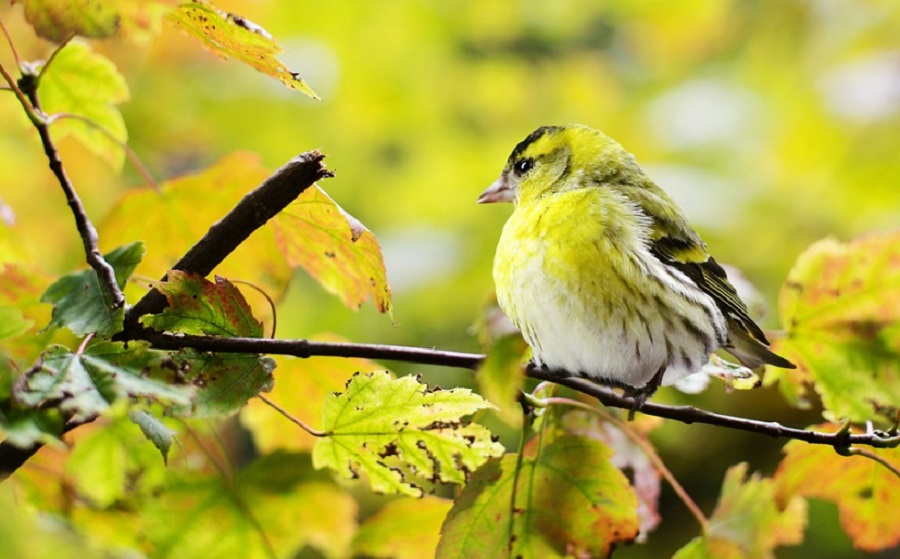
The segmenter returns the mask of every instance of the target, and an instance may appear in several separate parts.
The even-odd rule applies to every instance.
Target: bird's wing
[[[725,316],[738,322],[757,340],[768,345],[768,341],[762,331],[749,315],[749,311],[728,279],[725,271],[708,253],[702,242],[692,230],[693,235],[686,238],[677,234],[673,235],[660,234],[658,238],[651,241],[651,253],[664,264],[672,267],[682,272],[698,285],[704,292],[711,296]]]

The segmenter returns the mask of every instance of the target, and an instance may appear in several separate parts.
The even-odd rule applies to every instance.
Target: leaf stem
[[[75,33],[70,33],[53,51],[48,59],[42,66],[40,70],[34,79],[34,87],[36,90],[46,71],[55,60],[57,56],[71,41],[75,37]]]
[[[262,401],[282,415],[300,427],[311,435],[317,437],[324,437],[329,436],[329,432],[317,430],[313,428],[271,400],[264,394],[261,393],[257,395]]]
[[[233,280],[232,278],[231,283],[245,285],[251,288],[263,296],[267,301],[270,307],[272,314],[272,325],[270,338],[274,338],[276,333],[277,319],[277,311],[275,302],[264,289],[251,282],[243,280]]]
[[[144,164],[137,154],[124,142],[117,138],[107,129],[103,126],[89,118],[79,115],[67,113],[58,113],[48,117],[47,122],[48,126],[62,119],[71,119],[83,122],[99,132],[105,136],[123,150],[129,161],[141,177],[145,184],[157,191],[160,191],[160,186],[149,170]]]
[[[850,448],[845,451],[847,455],[864,457],[873,460],[886,468],[894,475],[900,479],[900,470],[888,461],[875,453],[862,448]]]

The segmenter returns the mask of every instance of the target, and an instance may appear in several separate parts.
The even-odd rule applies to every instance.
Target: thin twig
[[[9,88],[16,96],[32,124],[36,127],[43,123],[44,119],[36,110],[17,83],[14,77],[10,74],[2,63],[0,63],[0,74],[7,83]]]
[[[257,396],[265,403],[292,422],[296,424],[311,435],[317,437],[324,437],[329,436],[327,432],[315,429],[290,413],[279,405],[275,403],[264,394],[261,393]]]
[[[36,89],[48,69],[56,59],[58,55],[71,41],[75,37],[75,33],[70,33],[54,50],[51,55],[43,65],[35,78],[34,88]]]
[[[6,25],[1,16],[0,19],[0,26],[6,38],[13,56],[15,62],[17,66],[21,68],[22,63],[14,43]]]
[[[104,258],[99,249],[99,241],[97,231],[90,220],[80,199],[65,171],[57,150],[51,138],[46,118],[41,117],[38,121],[33,120],[34,126],[38,130],[50,168],[56,177],[66,196],[67,202],[73,214],[84,248],[87,262],[97,273],[100,283],[110,300],[111,310],[116,310],[124,306],[125,298],[117,283],[114,270]],[[36,87],[35,75],[26,73],[20,83],[24,93],[37,115],[42,115]]]
[[[58,113],[52,115],[47,118],[47,124],[51,125],[59,120],[66,119],[71,119],[83,122],[91,127],[101,133],[123,150],[127,158],[146,184],[148,186],[158,191],[160,187],[158,183],[136,153],[126,143],[115,137],[115,135],[103,126],[89,118],[79,115],[67,113]]]
[[[277,321],[277,311],[276,304],[272,297],[263,289],[250,281],[232,279],[230,283],[246,285],[260,294],[265,298],[269,305],[272,315],[272,326],[269,338],[274,338],[276,333]]]

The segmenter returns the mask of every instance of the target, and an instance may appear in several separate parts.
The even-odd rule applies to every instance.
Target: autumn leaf
[[[143,41],[157,34],[161,26],[161,18],[176,0],[16,0],[24,4],[26,20],[32,25],[39,36],[55,42],[61,42],[73,35],[97,39],[108,38],[118,33],[139,41]]]
[[[493,406],[467,389],[431,390],[413,377],[394,379],[385,370],[352,376],[344,393],[329,395],[323,409],[324,436],[317,441],[313,451],[313,463],[316,468],[331,468],[347,479],[366,473],[373,491],[381,493],[399,493],[415,497],[423,496],[422,482],[465,483],[467,472],[474,471],[490,457],[502,453],[502,446],[492,441],[491,433],[480,424],[462,424],[462,417]]]
[[[821,499],[835,503],[839,512],[841,524],[856,548],[871,553],[892,548],[900,544],[900,517],[886,512],[897,510],[900,505],[900,479],[896,474],[874,460],[860,456],[839,457],[831,447],[791,441],[784,448],[785,456],[774,475],[775,487],[779,500],[786,501],[797,496]],[[892,466],[896,470],[900,469],[900,450],[871,448],[866,450]],[[836,432],[837,426],[827,424],[810,427],[817,431]]]
[[[747,476],[747,465],[743,463],[730,468],[726,474],[718,504],[710,520],[709,527],[705,535],[694,539],[674,555],[672,559],[775,559],[774,550],[777,546],[801,544],[806,523],[806,502],[799,498],[776,500],[776,490],[774,481],[755,475]]]
[[[519,427],[522,423],[522,409],[518,402],[518,398],[525,379],[523,355],[529,348],[520,335],[515,334],[503,337],[493,344],[489,350],[486,358],[481,364],[476,374],[476,378],[481,394],[489,401],[496,405],[498,409],[498,415],[503,421],[512,426]]]
[[[356,555],[382,559],[418,559],[428,557],[434,557],[440,536],[440,528],[453,503],[448,499],[428,495],[420,499],[397,499],[385,505],[361,525],[353,541],[353,550]],[[409,528],[415,526],[414,531]]]
[[[345,212],[320,188],[314,185],[305,191],[272,221],[279,246],[291,265],[302,267],[327,290],[338,295],[349,308],[356,310],[371,297],[381,312],[391,312],[391,292],[380,247],[374,235],[357,220]]]
[[[523,458],[521,471],[516,474],[517,456],[510,454],[491,460],[477,471],[456,500],[443,526],[437,558],[519,557],[523,559],[547,559],[569,557],[607,557],[615,544],[632,541],[638,534],[637,501],[624,475],[610,462],[611,452],[606,445],[588,438],[562,435],[537,453]]]
[[[144,316],[139,320],[142,324],[156,330],[187,334],[215,336],[246,337],[260,338],[263,334],[262,323],[255,319],[249,306],[240,291],[225,278],[216,276],[214,284],[199,275],[171,269],[167,275],[167,281],[155,283],[152,286],[166,297],[168,305],[161,314]]]
[[[263,392],[271,391],[274,381],[273,372],[277,364],[272,358],[251,354],[197,352],[191,349],[185,349],[171,355],[172,362],[179,373],[180,381],[193,386],[196,392],[190,403],[190,410],[182,410],[184,413],[202,417],[230,414],[239,411],[252,398]]]
[[[609,421],[605,421],[596,414],[581,410],[570,410],[560,417],[560,427],[572,435],[592,438],[605,444],[614,452],[610,462],[627,475],[638,500],[638,507],[637,511],[640,522],[640,533],[636,539],[637,543],[645,543],[649,534],[660,524],[659,503],[661,488],[660,475],[643,448],[624,432],[623,428]],[[640,437],[647,445],[651,444],[647,438],[649,431],[661,425],[661,419],[644,415],[627,424],[627,428],[631,429],[634,437]]]
[[[766,383],[779,380],[782,391],[795,403],[804,401],[805,381],[812,380],[830,417],[842,417],[857,421],[871,420],[878,409],[895,409],[900,407],[900,232],[864,236],[847,243],[826,239],[815,244],[799,257],[781,291],[779,305],[786,336],[774,341],[776,350],[798,365],[797,372],[768,368]]]
[[[204,0],[195,0],[189,4],[184,4],[168,16],[168,20],[178,28],[198,39],[205,48],[225,58],[232,57],[271,77],[276,78],[287,87],[301,92],[314,99],[320,99],[296,72],[292,72],[274,57],[283,50],[262,27],[236,14],[224,12]]]

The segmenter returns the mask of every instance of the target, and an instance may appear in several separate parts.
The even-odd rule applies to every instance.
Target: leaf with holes
[[[490,461],[475,473],[454,504],[444,523],[437,558],[478,557],[520,557],[524,559],[547,559],[569,557],[607,557],[616,544],[632,541],[638,534],[637,500],[625,476],[610,462],[611,450],[603,444],[585,437],[561,435],[544,448],[523,457],[520,472],[516,473],[517,456],[510,454]]]
[[[776,499],[776,488],[772,480],[754,474],[747,478],[747,465],[743,463],[730,468],[726,474],[718,504],[710,520],[709,529],[705,535],[694,539],[676,553],[672,559],[699,559],[712,558],[735,559],[775,559],[773,551],[777,546],[801,544],[806,523],[806,503],[802,498],[792,497],[785,499]]]
[[[278,243],[291,266],[301,266],[326,289],[339,296],[349,308],[356,310],[370,297],[381,312],[391,312],[391,292],[380,247],[374,235],[357,220],[345,212],[321,189],[314,185],[305,191],[272,221]]]
[[[323,408],[324,431],[329,435],[318,440],[313,451],[313,462],[316,468],[330,468],[349,479],[366,473],[373,491],[381,493],[398,493],[419,497],[424,494],[422,483],[430,482],[464,483],[467,473],[475,470],[490,457],[501,454],[504,448],[495,442],[487,429],[477,424],[463,424],[461,418],[492,405],[468,389],[432,390],[411,376],[394,379],[385,371],[353,375],[343,394],[336,393],[328,397]]]
[[[780,293],[779,308],[787,336],[774,341],[775,349],[798,365],[797,371],[768,368],[766,380],[769,384],[779,379],[782,391],[794,402],[804,403],[806,385],[811,379],[830,417],[844,417],[856,421],[870,420],[880,411],[900,408],[900,232],[863,236],[845,244],[828,238],[813,245],[799,257]]]
[[[49,287],[41,298],[41,302],[54,304],[50,326],[64,326],[80,337],[94,332],[101,336],[110,336],[122,330],[124,309],[111,310],[111,299],[99,282],[99,278],[93,268],[63,276]],[[106,261],[113,267],[118,285],[122,288],[143,256],[144,248],[142,243],[136,242],[116,249],[105,256]]]
[[[192,391],[189,387],[173,385],[165,379],[170,376],[166,366],[167,358],[166,353],[149,349],[146,343],[132,341],[127,345],[117,342],[102,342],[91,345],[82,354],[72,353],[67,347],[52,346],[15,387],[14,396],[22,403],[35,407],[47,401],[59,401],[59,409],[72,415],[73,420],[83,420],[105,413],[113,403],[130,398],[173,405],[186,406],[191,402]]]
[[[798,496],[822,499],[835,503],[839,512],[840,522],[856,548],[871,553],[892,548],[900,544],[900,515],[885,513],[900,508],[900,478],[882,464],[863,456],[838,457],[831,447],[791,441],[783,448],[786,454],[774,476],[777,497],[782,501]],[[900,469],[900,450],[871,448],[866,450],[885,462],[896,471]],[[835,432],[838,428],[832,424],[812,426],[815,431]]]
[[[168,16],[169,21],[182,30],[201,41],[202,45],[214,53],[226,58],[232,57],[271,77],[276,78],[289,88],[299,91],[314,99],[320,99],[297,73],[291,71],[275,57],[282,49],[263,28],[236,14],[224,12],[202,0],[196,0],[188,4],[184,4]]]
[[[263,334],[262,324],[254,318],[250,308],[240,291],[227,279],[216,276],[214,284],[197,274],[173,270],[167,274],[168,281],[152,284],[156,289],[166,296],[169,306],[160,314],[141,317],[142,324],[156,330],[199,335],[260,338]]]

